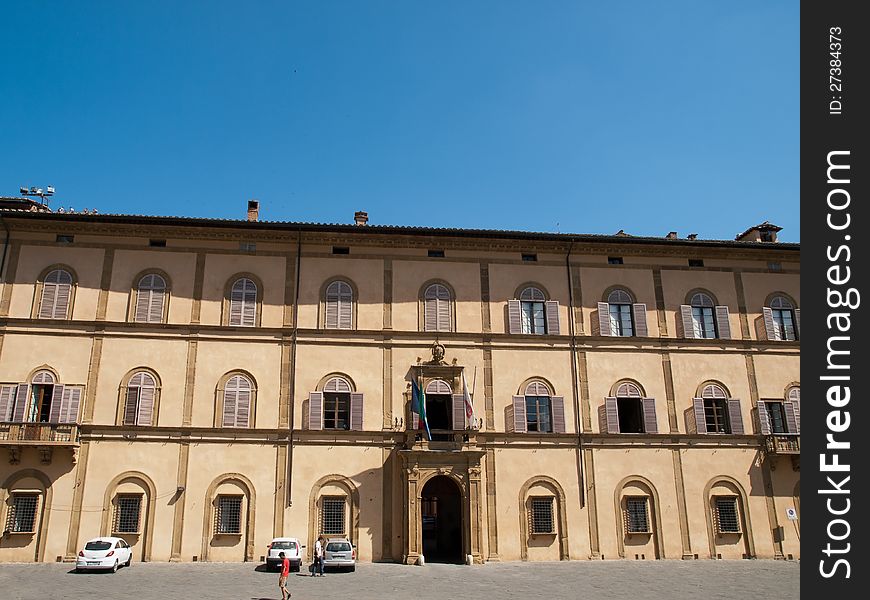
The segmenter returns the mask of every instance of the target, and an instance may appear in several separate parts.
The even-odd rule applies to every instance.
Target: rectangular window
[[[250,242],[240,242],[239,247],[240,251],[252,252],[256,251],[256,243]]]
[[[344,497],[326,497],[322,499],[322,513],[321,532],[325,535],[341,535],[345,534],[345,508],[346,502]]]
[[[778,272],[782,270],[782,266],[781,263],[777,262],[768,262],[767,265],[769,270],[771,271]]]
[[[709,307],[695,307],[692,307],[692,315],[694,335],[695,339],[715,339],[716,335],[713,308]]]
[[[778,331],[779,335],[779,339],[790,341],[794,341],[797,339],[795,326],[794,323],[793,312],[788,309],[773,309],[772,314],[775,327]]]
[[[223,495],[218,497],[215,533],[220,534],[240,534],[241,530],[242,496],[232,495]]]
[[[715,511],[717,531],[720,533],[740,533],[741,531],[737,505],[737,497],[733,496],[722,496],[715,499]]]
[[[625,524],[627,533],[650,533],[648,513],[648,499],[646,496],[626,497],[625,520]]]
[[[537,254],[531,253],[526,253],[522,254],[522,261],[527,262],[536,262],[537,260]]]
[[[324,393],[323,429],[337,429],[348,430],[350,427],[350,394],[346,393],[328,393]]]
[[[60,243],[69,244],[74,243],[74,236],[72,235],[58,234],[56,237],[56,242]]]
[[[152,247],[166,247],[166,240],[164,239],[150,239],[149,242],[149,246]]]
[[[617,411],[619,423],[619,429],[620,433],[644,433],[644,425],[642,401],[638,398],[617,398]]]
[[[704,263],[703,259],[688,259],[688,266],[691,267],[704,267]]]
[[[608,257],[608,264],[615,265],[620,265],[624,264],[623,257]]]
[[[332,254],[341,254],[345,255],[349,254],[349,247],[341,247],[333,246],[332,250]]]
[[[113,532],[130,534],[140,532],[140,521],[142,494],[125,494],[117,496],[113,526]]]
[[[774,401],[765,401],[764,405],[768,415],[771,433],[776,434],[783,434],[788,433],[784,410],[782,402]]]
[[[521,305],[522,333],[527,334],[545,334],[545,311],[543,302],[522,301]]]
[[[555,533],[554,522],[553,497],[533,497],[531,500],[531,534],[550,534]]]
[[[704,399],[704,408],[707,433],[731,433],[730,425],[727,420],[727,405],[725,399]]]
[[[39,499],[39,494],[13,494],[8,510],[6,529],[13,533],[35,533],[36,516]]]
[[[432,249],[428,250],[428,257],[438,258],[442,258],[446,256],[445,255],[444,250],[430,250]]]
[[[552,432],[550,398],[549,396],[526,396],[526,419],[528,432]]]
[[[611,335],[618,336],[623,336],[630,337],[634,335],[631,310],[631,305],[627,304],[619,304],[611,303],[609,305],[610,315]]]

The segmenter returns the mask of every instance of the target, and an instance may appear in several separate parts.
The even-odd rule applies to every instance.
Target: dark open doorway
[[[463,563],[461,493],[459,487],[448,476],[436,476],[423,487],[421,507],[423,554],[426,562]]]
[[[448,394],[428,394],[426,397],[426,412],[430,430],[433,431],[432,439],[436,441],[448,441],[453,438],[448,432],[452,427],[452,422],[451,407],[452,397]]]

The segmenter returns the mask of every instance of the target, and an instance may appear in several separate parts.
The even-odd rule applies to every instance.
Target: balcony
[[[19,464],[22,449],[32,447],[38,449],[42,464],[51,464],[54,448],[70,448],[72,452],[72,462],[75,463],[77,458],[77,450],[80,445],[79,438],[79,425],[72,423],[16,422],[0,423],[0,447],[8,449],[10,464]]]
[[[472,447],[476,447],[476,430],[445,430],[431,429],[432,440],[427,440],[425,433],[420,430],[410,430],[406,431],[406,448],[419,450],[460,451],[468,449]]]
[[[771,455],[800,455],[800,437],[796,435],[774,434],[766,436],[765,444],[767,453]]]

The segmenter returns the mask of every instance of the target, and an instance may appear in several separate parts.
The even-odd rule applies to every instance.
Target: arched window
[[[50,370],[40,369],[32,376],[30,381],[14,385],[0,385],[0,421],[26,422],[77,423],[83,388],[79,386],[61,385]]]
[[[142,277],[137,284],[134,320],[138,322],[151,323],[162,323],[164,319],[164,311],[167,288],[166,282],[163,277],[155,273],[150,273]]]
[[[729,310],[726,305],[718,305],[712,295],[704,291],[691,292],[687,298],[688,304],[681,305],[681,322],[684,337],[692,339],[731,339],[731,334]]]
[[[618,289],[611,292],[608,297],[610,324],[610,331],[612,336],[624,336],[629,337],[634,335],[634,325],[632,313],[632,300],[629,294],[624,290]]]
[[[157,398],[157,382],[151,374],[145,371],[138,371],[131,376],[127,384],[125,394],[125,401],[122,425],[130,425],[149,426],[154,424],[154,417]]]
[[[695,428],[697,433],[711,433],[744,435],[744,429],[741,404],[740,400],[731,398],[723,386],[716,383],[710,383],[703,386],[699,391],[699,396],[693,399],[694,425],[689,429]]]
[[[342,430],[363,430],[363,407],[364,397],[363,393],[354,391],[354,387],[348,379],[342,376],[335,376],[327,378],[320,391],[309,392],[307,424],[309,429],[317,430],[321,429]]]
[[[766,399],[758,401],[757,411],[760,433],[764,435],[800,435],[800,386],[795,386],[788,389],[784,400],[778,399]]]
[[[223,388],[222,427],[246,428],[251,426],[251,411],[253,404],[254,386],[249,378],[239,373],[229,378]]]
[[[516,432],[565,433],[564,397],[554,395],[549,385],[539,380],[531,380],[521,391],[522,395],[514,396],[512,400],[512,405],[508,407],[506,420],[508,431]]]
[[[325,298],[325,317],[324,326],[328,329],[353,329],[353,291],[351,285],[345,281],[337,280],[329,284],[326,289]]]
[[[602,432],[611,433],[657,433],[657,418],[654,398],[646,398],[643,390],[636,383],[628,381],[616,384],[613,396],[605,398],[605,404],[599,408],[599,424]]]
[[[56,269],[49,272],[44,278],[38,314],[38,318],[51,319],[68,319],[72,293],[73,277],[68,271],[61,269]]]
[[[769,305],[763,308],[766,336],[768,340],[785,341],[794,341],[799,339],[800,319],[800,312],[788,298],[778,295],[771,299]]]
[[[443,284],[436,283],[428,286],[424,292],[424,331],[452,331],[452,297],[449,289]]]
[[[519,298],[521,305],[522,333],[527,334],[546,334],[545,295],[541,290],[535,287],[527,287],[521,293]]]
[[[229,317],[228,324],[231,326],[239,326],[252,327],[256,325],[257,305],[257,296],[258,292],[256,283],[250,279],[242,277],[236,280],[233,284],[231,290],[229,306]]]
[[[714,309],[715,304],[709,295],[702,293],[696,293],[691,298],[690,305],[692,308],[692,316],[693,338],[700,338],[713,339],[717,337],[715,328]]]

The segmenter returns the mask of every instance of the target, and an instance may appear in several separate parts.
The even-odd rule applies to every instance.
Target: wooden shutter
[[[791,402],[784,402],[783,405],[788,432],[788,433],[795,434],[799,433],[799,427],[794,404]]]
[[[761,435],[771,435],[771,430],[770,421],[766,406],[766,402],[762,401],[758,401],[757,406],[757,412],[760,430]]]
[[[553,396],[550,398],[552,414],[552,431],[555,433],[566,433],[566,425],[564,403],[564,397],[560,396]]]
[[[684,338],[692,339],[695,338],[694,327],[692,312],[692,307],[688,305],[680,305],[680,312],[683,335]]]
[[[127,387],[125,402],[123,425],[136,425],[137,423],[139,393],[140,387]]]
[[[451,320],[451,303],[448,295],[447,299],[438,297],[437,302],[437,331],[452,331]]]
[[[77,423],[82,391],[81,387],[65,387],[63,395],[63,408],[60,417],[60,422],[67,423]]]
[[[357,392],[352,392],[350,395],[350,430],[360,431],[363,430],[363,414],[364,400],[363,393]]]
[[[323,430],[323,392],[309,392],[309,410],[308,429],[313,430]]]
[[[325,328],[330,329],[337,328],[339,321],[338,314],[339,302],[337,298],[328,296],[325,305]]]
[[[254,326],[256,323],[256,315],[257,295],[258,291],[256,286],[251,280],[246,280],[244,295],[244,302],[242,312],[242,326]]]
[[[715,313],[718,332],[718,337],[721,339],[730,339],[732,338],[730,326],[729,311],[727,306],[721,305],[723,306],[715,306]]]
[[[236,389],[227,389],[228,385],[224,390],[223,395],[223,404],[222,427],[236,427],[237,399],[238,393]]]
[[[42,296],[40,303],[39,318],[53,318],[56,302],[58,286],[55,282],[49,281],[47,277],[43,283]]]
[[[781,340],[781,333],[774,323],[772,308],[767,307],[763,307],[763,318],[764,328],[766,335],[766,340],[775,341]]]
[[[635,325],[635,335],[639,337],[649,337],[646,305],[643,303],[635,303],[633,306]]]
[[[526,407],[525,396],[512,396],[512,404],[508,412],[508,421],[507,426],[510,432],[523,433],[527,433]]]
[[[0,422],[10,421],[15,402],[15,393],[18,386],[10,385],[0,386]]]
[[[558,301],[551,300],[545,302],[545,309],[547,328],[547,333],[550,335],[560,335],[560,326],[559,303]]]
[[[795,323],[795,327],[797,335],[796,334],[797,339],[800,339],[800,309],[797,308],[793,309]]]
[[[148,322],[153,323],[161,323],[163,320],[165,296],[165,289],[153,289],[149,291],[150,293],[150,302],[148,318]]]
[[[21,422],[25,421],[30,400],[30,385],[26,383],[18,384],[15,396],[15,404],[13,412],[12,420],[16,422]]]
[[[452,394],[452,428],[454,431],[465,430],[466,426],[465,421],[465,403],[463,394]]]
[[[236,398],[236,409],[235,426],[241,428],[246,428],[250,427],[252,398],[252,391],[248,385],[248,389],[242,388],[238,390]]]
[[[508,317],[509,333],[514,334],[518,334],[522,333],[521,302],[518,300],[508,300]]]
[[[604,414],[606,429],[606,433],[620,433],[618,414],[618,408],[617,399],[614,397],[605,397]]]
[[[741,435],[745,434],[741,407],[741,403],[739,399],[728,399],[727,402],[728,415],[732,434]]]
[[[147,322],[149,318],[150,298],[150,290],[143,289],[142,282],[140,280],[140,286],[137,290],[137,297],[134,318],[135,322]]]
[[[643,398],[642,401],[644,425],[644,432],[650,434],[658,433],[657,426],[657,419],[655,402],[655,398]]]
[[[53,387],[51,402],[49,413],[49,423],[57,423],[61,421],[61,416],[64,392],[64,386],[60,384],[55,384]]]
[[[788,404],[791,404],[794,416],[796,429],[793,433],[800,434],[800,425],[801,427],[800,418],[800,400],[793,400]]]
[[[140,389],[138,415],[137,425],[148,426],[153,425],[153,415],[156,392],[156,388],[143,386]]]
[[[693,398],[693,408],[696,433],[703,434],[707,434],[706,418],[703,398]]]
[[[242,324],[242,309],[244,301],[244,292],[243,287],[238,281],[233,284],[230,300],[230,306],[229,325],[234,326],[238,326]]]
[[[438,322],[437,317],[437,298],[427,298],[424,302],[424,331],[437,331]]]
[[[352,296],[341,295],[339,299],[337,321],[338,319],[338,327],[342,329],[352,329],[353,323],[352,314],[353,316],[353,311]]]
[[[609,303],[603,302],[597,302],[598,310],[599,336],[610,336],[612,335],[610,318]]]

